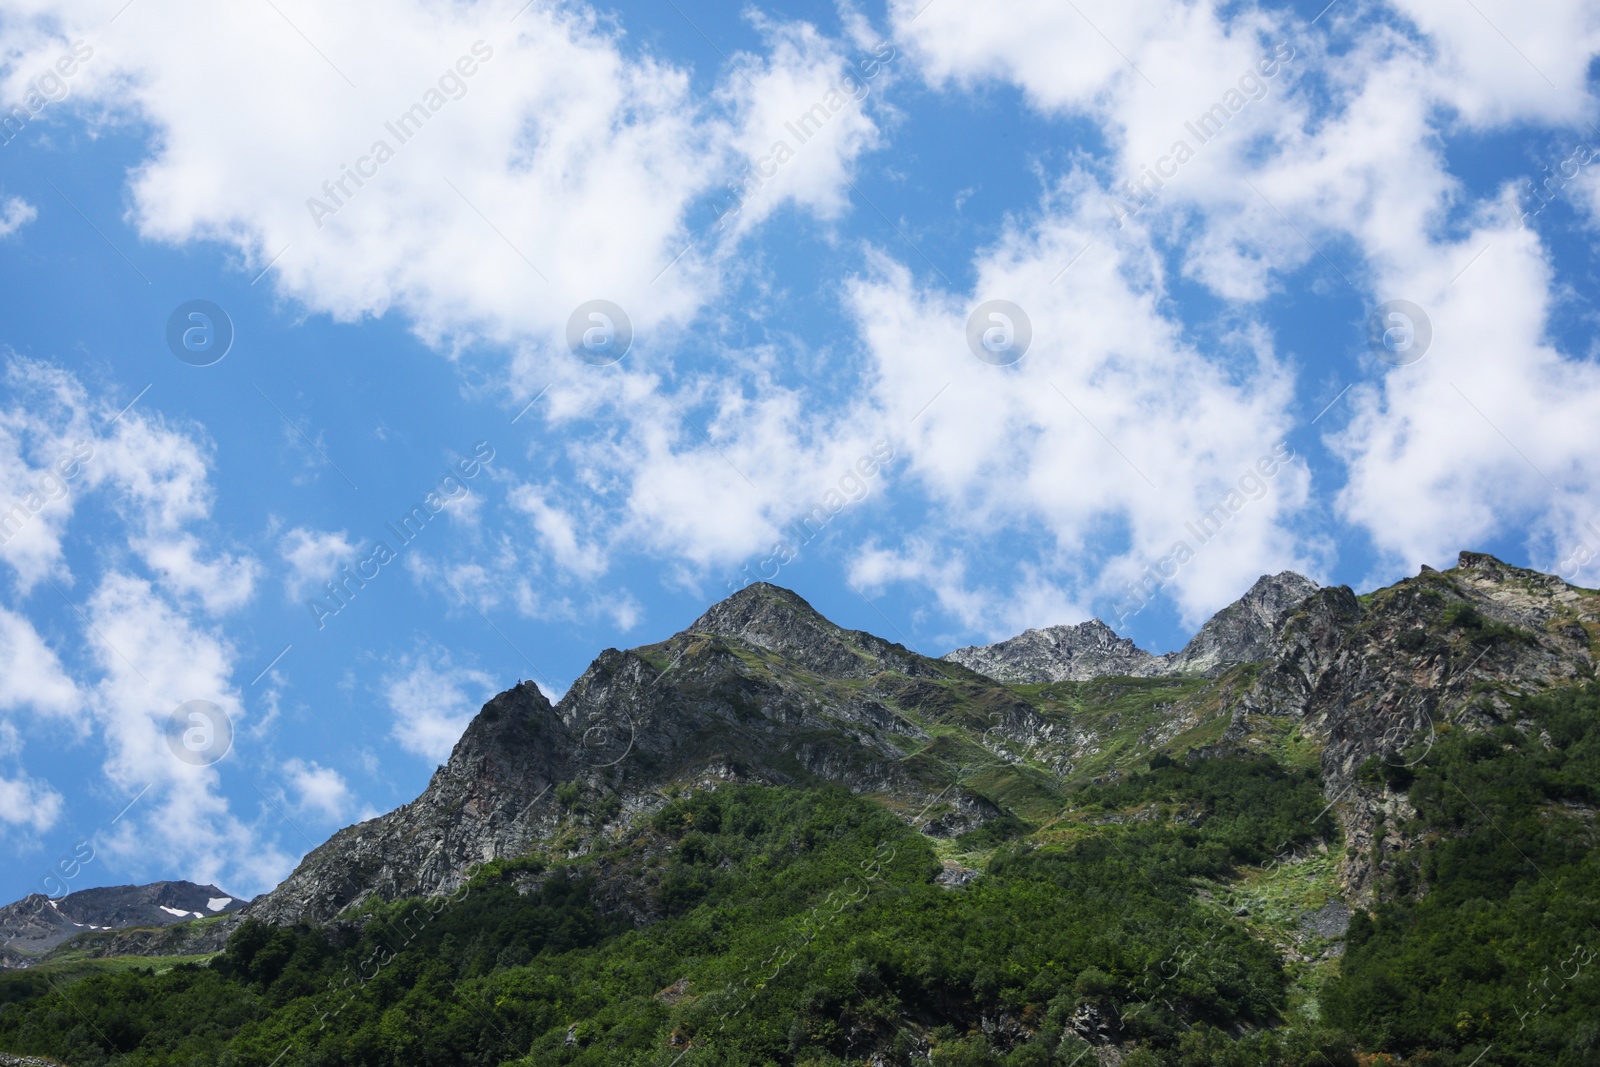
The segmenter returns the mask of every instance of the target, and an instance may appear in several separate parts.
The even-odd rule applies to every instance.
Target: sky
[[[1281,5],[1118,0],[746,4],[248,0],[228,5],[147,0],[0,0],[0,836],[0,898],[184,877],[245,897],[268,890],[334,830],[413,799],[485,699],[527,677],[557,700],[602,649],[662,641],[750,580],[792,587],[830,618],[931,654],[1095,616],[1155,652],[1173,649],[1262,574],[1288,569],[1363,591],[1454,560],[1466,548],[1600,586],[1600,377],[1595,342],[1600,196],[1600,7],[1583,0],[1341,0]]]

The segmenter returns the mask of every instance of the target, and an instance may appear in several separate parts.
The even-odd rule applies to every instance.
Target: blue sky
[[[334,829],[412,799],[484,698],[527,677],[557,698],[600,650],[664,639],[752,574],[795,588],[832,619],[932,653],[1098,615],[1152,651],[1172,649],[1261,574],[1288,568],[1364,590],[1478,548],[1591,585],[1600,541],[1600,377],[1595,368],[1598,11],[1578,1],[1373,4],[1041,3],[733,6],[462,3],[60,4],[0,1],[0,90],[12,116],[0,149],[0,507],[12,508],[0,571],[0,833],[12,855],[0,897],[178,876],[260,893]],[[622,308],[633,338],[622,358],[580,358],[567,341],[573,315],[596,299]],[[182,357],[168,345],[169,319],[196,299],[220,307],[234,335],[226,354]],[[173,710],[203,700],[232,746],[192,758],[175,758]],[[1393,300],[1423,312],[1429,343],[1405,320],[1377,347],[1369,323]],[[325,592],[342,567],[367,568],[342,605]],[[420,531],[405,544],[388,529],[416,506]],[[1019,310],[1027,325],[986,318],[989,300]],[[78,840],[95,842],[95,859],[62,871]]]

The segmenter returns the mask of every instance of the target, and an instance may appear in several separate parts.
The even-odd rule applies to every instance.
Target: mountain
[[[374,894],[385,899],[450,892],[471,864],[519,854],[556,834],[571,803],[556,792],[564,782],[591,798],[606,796],[614,826],[661,806],[669,783],[759,782],[783,786],[831,781],[883,795],[902,808],[929,807],[928,828],[953,835],[1000,813],[986,798],[960,788],[943,767],[907,757],[934,741],[925,727],[940,717],[965,718],[979,708],[1019,718],[1036,717],[1031,707],[994,681],[918,655],[873,635],[836,627],[790,590],[758,583],[728,597],[670,640],[627,651],[606,649],[554,706],[532,682],[523,682],[486,703],[420,798],[388,814],[341,831],[311,853],[285,882],[249,907],[249,915],[271,922],[325,921]]]
[[[422,795],[394,812],[341,831],[311,853],[282,885],[250,905],[246,913],[268,922],[325,921],[374,895],[385,900],[450,892],[473,864],[521,854],[560,835],[573,804],[557,795],[560,786],[607,811],[603,826],[617,829],[666,803],[669,785],[741,782],[791,786],[833,782],[878,798],[929,833],[950,837],[973,829],[1011,809],[1044,812],[1057,805],[1072,785],[1188,738],[1226,745],[1263,744],[1264,720],[1294,721],[1321,753],[1327,795],[1360,844],[1372,833],[1374,799],[1352,781],[1362,758],[1399,749],[1445,706],[1469,693],[1521,693],[1593,676],[1592,632],[1600,597],[1477,553],[1463,553],[1455,571],[1424,573],[1359,599],[1347,586],[1323,589],[1291,571],[1264,577],[1205,624],[1182,651],[1154,658],[1095,622],[1028,633],[998,645],[931,660],[872,634],[838,628],[792,591],[758,582],[726,598],[669,640],[627,651],[607,648],[554,706],[528,681],[486,703]],[[1369,888],[1382,864],[1360,849],[1340,873],[1357,896]],[[1022,682],[1007,685],[970,667],[973,661]]]
[[[1140,649],[1097,618],[1079,624],[1033,629],[993,645],[964,647],[948,654],[943,658],[1007,683],[1031,683],[1086,680],[1103,676],[1166,677],[1190,674],[1214,677],[1239,664],[1269,659],[1277,624],[1318,588],[1316,583],[1296,573],[1287,571],[1259,578],[1245,595],[1210,618],[1182,650],[1157,656]]]
[[[1099,618],[1080,623],[1029,629],[1016,636],[988,646],[968,646],[948,653],[944,659],[1006,683],[1032,683],[1087,680],[1108,675],[1145,676],[1160,662],[1156,656],[1135,646],[1131,640],[1119,636]]]
[[[1457,562],[1361,595],[1287,574],[1263,577],[1176,653],[1151,657],[1096,622],[1045,629],[939,660],[828,621],[794,592],[761,583],[739,591],[663,642],[602,653],[557,703],[525,681],[488,701],[416,801],[333,835],[275,889],[238,912],[174,925],[162,944],[136,931],[85,931],[57,948],[48,963],[0,981],[0,1048],[90,1063],[272,1062],[292,1046],[327,1064],[607,1064],[705,1063],[1038,1065],[1077,1062],[1160,1064],[1593,1063],[1600,1048],[1600,985],[1588,963],[1599,924],[1600,810],[1600,593],[1466,551]],[[206,966],[134,971],[111,955],[187,956],[220,950]]]
[[[131,885],[85,889],[54,899],[38,893],[0,908],[0,967],[26,967],[64,942],[86,932],[118,931],[140,927],[165,927],[190,920],[237,912],[247,903],[211,885],[202,886],[188,881],[166,881],[143,885]]]

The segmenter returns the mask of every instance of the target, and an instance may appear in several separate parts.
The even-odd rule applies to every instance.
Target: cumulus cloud
[[[892,45],[881,41],[859,56],[846,54],[844,43],[825,37],[808,23],[776,23],[757,18],[768,46],[765,56],[740,55],[724,91],[739,117],[730,145],[743,163],[724,198],[741,231],[756,225],[787,201],[824,219],[837,218],[847,207],[853,163],[860,155],[880,145],[880,131],[869,110],[888,81],[895,51]]]
[[[107,397],[93,396],[79,377],[51,363],[12,356],[4,372],[12,401],[0,411],[0,477],[16,490],[10,508],[0,515],[0,557],[13,567],[19,592],[25,594],[48,577],[73,582],[63,557],[63,540],[81,497],[98,492],[124,523],[127,541],[166,588],[183,595],[194,595],[213,614],[237,608],[251,597],[260,565],[248,554],[208,549],[193,531],[209,519],[215,495],[208,478],[212,459],[207,441],[197,429],[172,425],[160,416],[133,409],[119,412]]]
[[[1336,288],[1348,284],[1367,307],[1398,296],[1422,305],[1434,322],[1433,350],[1421,364],[1392,373],[1367,356],[1352,390],[1352,418],[1343,430],[1330,418],[1327,442],[1347,465],[1348,479],[1337,491],[1338,514],[1365,531],[1383,555],[1382,573],[1441,561],[1475,538],[1530,530],[1530,552],[1541,558],[1575,530],[1600,475],[1577,427],[1592,423],[1600,393],[1587,353],[1561,351],[1546,339],[1555,290],[1540,236],[1514,228],[1521,206],[1507,198],[1471,205],[1443,153],[1442,138],[1461,129],[1490,130],[1520,123],[1579,130],[1594,109],[1587,87],[1589,64],[1600,48],[1600,10],[1575,0],[1555,4],[1530,23],[1513,2],[1485,2],[1465,11],[1433,1],[1336,5],[1318,27],[1287,13],[1227,10],[1212,4],[1118,5],[1094,2],[1060,8],[1019,2],[982,8],[907,3],[891,7],[896,29],[927,81],[944,86],[1010,81],[1042,112],[1088,116],[1099,123],[1113,151],[1103,192],[1135,207],[1119,232],[1177,255],[1185,273],[1228,300],[1249,304],[1271,296],[1291,273],[1311,263]],[[1234,76],[1281,42],[1291,53],[1272,77],[1243,82]],[[1225,103],[1216,129],[1193,124],[1216,101]],[[1282,541],[1284,531],[1261,528],[1256,552]],[[1174,160],[1178,140],[1186,141],[1192,157]],[[1360,356],[1357,341],[1336,357]]]
[[[1088,176],[1074,175],[1053,196],[1038,225],[1008,233],[976,263],[977,285],[970,295],[928,290],[888,259],[851,287],[851,305],[878,368],[874,399],[905,453],[910,473],[941,507],[950,541],[943,552],[981,552],[994,564],[992,530],[1034,530],[1026,562],[1042,560],[1061,587],[1109,597],[1186,535],[1183,525],[1203,512],[1288,432],[1292,379],[1267,345],[1246,331],[1228,350],[1203,353],[1185,340],[1182,325],[1162,310],[1166,282],[1161,261],[1135,238],[1109,238],[1099,216],[1099,190]],[[1285,523],[1307,499],[1305,468],[1292,462],[1261,497],[1179,572],[1172,589],[1185,616],[1202,619],[1266,568],[1310,566]],[[994,366],[974,358],[966,339],[966,320],[980,302],[997,297],[1014,302],[1031,323],[1032,345],[1014,366]],[[961,611],[960,565],[938,564],[950,607]],[[1108,522],[1125,530],[1125,544],[1102,549]],[[1036,611],[1058,610],[1067,595],[1031,599]],[[860,568],[862,579],[897,571],[880,563]],[[940,554],[921,550],[924,562],[906,574],[925,571]]]
[[[230,643],[207,627],[197,626],[145,579],[113,571],[106,575],[88,601],[86,632],[100,675],[91,704],[106,752],[103,768],[109,780],[130,796],[147,787],[149,792],[106,839],[107,848],[128,868],[142,873],[180,870],[193,880],[259,888],[269,886],[286,874],[292,860],[233,812],[221,789],[218,765],[181,761],[168,743],[169,719],[178,705],[196,699],[212,702],[227,716],[236,734],[247,718],[244,703],[231,682],[235,653]]]
[[[906,482],[952,518],[942,542],[871,548],[859,563],[862,581],[940,575],[941,603],[958,618],[977,617],[972,565],[987,523],[1042,545],[1016,564],[1016,589],[1048,588],[1028,612],[1058,612],[1117,595],[1270,446],[1297,428],[1295,376],[1355,363],[1358,345],[1332,346],[1299,367],[1262,326],[1266,303],[1308,264],[1366,307],[1399,295],[1427,306],[1437,330],[1429,363],[1400,375],[1361,363],[1348,410],[1317,427],[1339,461],[1338,515],[1370,536],[1390,567],[1436,558],[1463,538],[1525,527],[1544,543],[1561,540],[1597,472],[1561,435],[1590,415],[1595,393],[1582,357],[1543,340],[1551,304],[1546,248],[1505,224],[1515,204],[1470,205],[1441,144],[1448,134],[1531,124],[1571,130],[1588,115],[1587,65],[1600,43],[1600,12],[1578,0],[1561,0],[1526,26],[1509,0],[1486,0],[1468,11],[1429,0],[1337,4],[1313,25],[1296,13],[1210,3],[890,4],[887,54],[859,14],[847,13],[845,39],[755,15],[760,50],[739,54],[697,95],[686,70],[642,50],[587,9],[498,3],[212,8],[180,18],[165,0],[146,0],[110,27],[63,5],[17,4],[7,26],[13,88],[67,39],[94,35],[96,52],[60,108],[149,126],[150,151],[131,181],[131,220],[149,240],[223,242],[308,310],[349,320],[398,310],[424,338],[455,354],[476,339],[498,344],[519,398],[547,388],[534,418],[563,433],[567,471],[508,479],[512,499],[560,579],[593,583],[623,551],[654,553],[685,583],[768,549],[870,442],[887,435],[906,456]],[[1093,122],[1107,149],[1040,172],[1045,194],[971,260],[972,285],[927,286],[881,250],[843,284],[864,352],[793,352],[777,342],[720,346],[686,331],[749,266],[739,250],[782,205],[830,223],[848,212],[855,168],[895,130],[886,90],[912,75],[945,93],[1012,84],[1041,116]],[[168,589],[220,612],[248,597],[250,562],[231,549],[190,556],[180,528],[206,518],[205,451],[161,453],[166,426],[151,421],[118,446],[161,483],[142,488],[112,455],[105,469],[162,547],[134,542]],[[1311,486],[1297,460],[1173,581],[1182,616],[1201,618],[1261,570],[1326,562],[1297,525]],[[962,349],[965,314],[991,296],[1017,301],[1034,317],[1035,348],[1018,368],[985,368]],[[628,309],[638,340],[625,362],[600,374],[562,353],[567,317],[580,302],[602,296]],[[494,544],[487,562],[437,564],[477,590],[537,611],[585,600],[534,589],[535,553]],[[5,549],[25,585],[58,567],[59,506]],[[1190,282],[1221,300],[1222,342],[1199,342],[1172,303]],[[293,593],[326,576],[333,534],[290,546]],[[761,179],[729,228],[708,235],[706,211],[749,166]],[[1490,282],[1530,297],[1518,313],[1483,324]],[[840,384],[843,404],[796,380],[796,366]],[[1465,481],[1447,465],[1464,456],[1494,472]],[[367,24],[386,24],[384,53],[365,48]],[[254,47],[226,54],[204,42],[245,37]],[[1550,411],[1525,440],[1505,426]],[[1440,389],[1463,417],[1439,415]],[[703,363],[676,357],[689,340]]]
[[[67,674],[57,653],[47,645],[27,617],[0,606],[0,661],[8,665],[0,675],[0,710],[8,711],[28,709],[56,717],[70,716],[82,707],[83,695],[78,686]]]
[[[41,834],[54,826],[59,817],[63,802],[62,796],[47,783],[27,778],[7,778],[0,775],[0,821],[14,827],[26,828]]]

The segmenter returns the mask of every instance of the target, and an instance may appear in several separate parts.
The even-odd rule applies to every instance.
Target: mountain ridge
[[[1003,683],[950,656],[936,661],[869,633],[838,627],[792,591],[758,582],[713,605],[672,638],[628,650],[605,649],[555,704],[529,681],[489,699],[419,797],[384,815],[344,828],[313,850],[280,885],[217,925],[212,947],[244,916],[274,924],[329,923],[359,912],[365,901],[449,894],[479,865],[539,851],[581,857],[668,803],[675,790],[712,790],[727,782],[783,786],[833,783],[878,800],[929,837],[949,839],[1016,812],[1037,818],[1062,809],[1076,783],[1113,780],[1157,753],[1205,755],[1284,744],[1286,734],[1315,747],[1329,803],[1353,847],[1339,862],[1339,882],[1358,904],[1408,842],[1403,834],[1376,832],[1397,799],[1356,773],[1369,757],[1393,759],[1467,699],[1475,703],[1464,721],[1490,724],[1511,695],[1593,678],[1600,595],[1474,552],[1463,552],[1455,569],[1422,573],[1359,597],[1346,586],[1320,588],[1292,571],[1264,577],[1205,624],[1183,650],[1154,658],[1102,625],[1079,624],[1119,673]]]
[[[1139,648],[1097,617],[1081,623],[1026,630],[1011,638],[985,646],[965,646],[942,657],[1007,683],[1033,683],[1087,680],[1109,674],[1122,674],[1134,677],[1164,677],[1187,674],[1215,677],[1237,664],[1265,658],[1278,623],[1318,587],[1315,582],[1290,570],[1261,576],[1245,594],[1210,617],[1182,649],[1157,656]]]
[[[144,884],[87,888],[57,898],[35,893],[0,908],[0,968],[26,967],[50,951],[85,932],[111,932],[137,927],[168,927],[194,919],[223,915],[238,911],[247,903],[213,886],[177,880]]]

